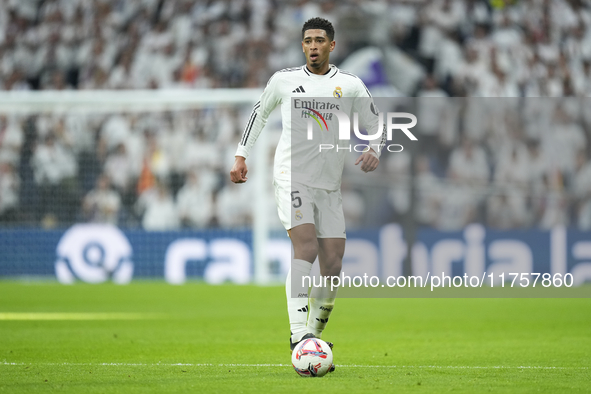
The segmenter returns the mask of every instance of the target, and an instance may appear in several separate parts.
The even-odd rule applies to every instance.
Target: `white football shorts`
[[[295,183],[275,180],[274,182],[276,203],[277,203],[279,217],[287,231],[299,225],[303,224],[310,223],[315,225],[317,238],[346,238],[346,231],[344,215],[342,205],[341,190],[331,191],[310,187]]]

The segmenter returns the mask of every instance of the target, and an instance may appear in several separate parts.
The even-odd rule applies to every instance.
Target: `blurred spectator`
[[[179,230],[181,225],[176,206],[168,188],[161,183],[157,183],[155,186],[145,191],[139,198],[138,203],[138,207],[142,213],[142,226],[145,230],[152,231],[158,231]]]
[[[105,141],[106,147],[109,151],[115,149],[118,145],[126,142],[130,136],[131,131],[130,128],[130,118],[124,114],[115,114],[108,117],[108,118],[104,123],[101,130],[100,138]]]
[[[13,165],[9,162],[0,162],[0,222],[15,222],[17,219],[17,210],[19,203],[19,195],[20,181]]]
[[[495,194],[489,198],[487,209],[487,224],[493,228],[505,230],[523,227],[526,223],[527,217],[527,212],[525,204],[525,200],[523,194],[511,189],[502,190],[497,194]]]
[[[125,51],[120,56],[118,60],[108,78],[107,87],[111,89],[131,89],[140,87],[139,75],[134,73],[133,64],[133,52]]]
[[[542,149],[548,153],[547,158],[553,158],[552,163],[553,167],[567,175],[574,171],[577,151],[586,144],[585,138],[585,134],[581,127],[561,105],[555,110],[553,115],[551,129],[548,134],[544,136]]]
[[[437,224],[438,210],[437,212],[438,204],[437,197],[442,187],[441,183],[431,170],[429,160],[427,156],[418,156],[417,161],[416,198],[415,214],[419,224],[425,226],[433,227]]]
[[[466,45],[464,48],[464,56],[460,61],[455,70],[454,76],[460,84],[462,84],[469,95],[474,95],[477,91],[481,80],[487,77],[489,73],[488,65],[480,56],[480,52],[472,45]]]
[[[207,124],[204,124],[205,128],[197,130],[191,133],[185,142],[183,151],[181,151],[183,156],[182,164],[185,170],[192,168],[212,168],[220,163],[220,153],[214,142],[206,140],[206,130]],[[202,117],[203,124],[204,123],[208,122]]]
[[[121,196],[127,196],[131,193],[135,193],[134,187],[134,181],[139,174],[139,169],[136,162],[128,155],[126,145],[122,143],[120,143],[112,154],[107,157],[104,166],[105,173],[115,188]]]
[[[252,191],[252,183],[248,183],[241,185],[237,185],[231,184],[228,177],[225,186],[216,194],[215,203],[215,209],[217,221],[220,226],[233,228],[238,227],[244,227],[251,223],[252,205],[253,200]]]
[[[543,184],[543,178],[548,171],[549,167],[549,160],[547,160],[541,150],[540,145],[538,141],[533,140],[529,142],[528,146],[528,150],[529,158],[527,159],[529,162],[529,176],[528,181],[533,189],[538,185]]]
[[[146,142],[145,159],[151,173],[155,176],[161,179],[167,179],[171,171],[171,162],[170,157],[163,145],[163,144],[157,137],[155,133],[148,132],[146,135]]]
[[[430,1],[421,13],[421,22],[422,26],[419,47],[419,52],[422,57],[430,61],[434,60],[446,34],[453,32],[458,29],[465,15],[465,6],[464,2],[456,0]]]
[[[576,69],[573,75],[573,83],[576,94],[580,96],[589,97],[591,96],[591,54],[588,58],[584,58],[582,61],[581,67]]]
[[[509,145],[498,154],[494,178],[495,182],[511,187],[513,189],[519,188],[523,189],[527,187],[530,175],[530,171],[529,154],[526,147],[518,141],[512,140],[513,144]]]
[[[177,207],[179,216],[182,224],[186,227],[192,227],[203,228],[209,225],[214,215],[212,194],[210,193],[209,188],[205,187],[200,180],[199,175],[194,172],[189,172],[184,185],[179,191],[177,195]]]
[[[18,164],[20,156],[20,151],[24,141],[24,135],[20,120],[15,117],[8,118],[8,117],[0,115],[0,162],[8,162],[15,166]]]
[[[66,207],[73,201],[75,191],[75,178],[77,174],[77,165],[76,158],[69,149],[65,148],[61,142],[57,141],[55,136],[50,133],[45,137],[44,141],[40,141],[36,147],[33,155],[31,159],[31,166],[33,169],[35,182],[39,190],[39,216],[43,218],[47,214],[60,217],[62,219],[71,219],[75,211]]]
[[[575,220],[580,230],[591,230],[591,161],[589,161],[586,152],[581,150],[577,156],[577,164],[573,179],[573,196],[575,200],[574,208],[575,210]]]
[[[474,188],[469,184],[467,179],[462,178],[451,169],[446,181],[443,185],[438,194],[438,210],[437,219],[435,224],[438,229],[446,231],[456,231],[462,229],[467,225],[475,221],[476,217],[479,195],[475,194]]]
[[[464,180],[473,185],[483,185],[488,182],[489,174],[489,170],[486,153],[484,151],[480,146],[476,145],[470,140],[465,137],[460,147],[455,149],[452,153],[450,159],[449,169],[453,174],[453,178]]]
[[[111,189],[109,177],[106,175],[102,175],[97,181],[96,187],[85,196],[83,202],[83,210],[86,220],[97,223],[107,223],[117,225],[118,221],[118,216],[121,205],[121,200],[120,196],[115,190]]]
[[[539,200],[538,211],[538,226],[543,229],[550,229],[556,226],[565,226],[569,225],[568,202],[564,188],[562,176],[559,171],[552,171],[544,177],[543,187],[537,196]]]
[[[418,98],[417,103],[418,107],[417,118],[421,120],[418,126],[422,150],[432,154],[437,148],[439,140],[439,129],[441,120],[449,106],[448,100],[443,99],[448,97],[447,93],[440,88],[435,78],[431,75],[427,75],[424,79],[421,87],[417,93]]]
[[[392,182],[392,187],[389,188],[388,195],[388,199],[394,211],[394,220],[398,221],[403,219],[403,217],[408,211],[410,207],[410,200],[409,196],[410,188],[410,166],[411,158],[409,152],[403,151],[392,155],[388,155],[386,163],[384,163],[390,182]]]

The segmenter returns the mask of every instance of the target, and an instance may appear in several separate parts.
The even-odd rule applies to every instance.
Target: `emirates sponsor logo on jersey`
[[[326,110],[340,110],[340,105],[330,102],[323,101],[312,99],[310,100],[294,99],[294,108],[299,109],[303,109]]]

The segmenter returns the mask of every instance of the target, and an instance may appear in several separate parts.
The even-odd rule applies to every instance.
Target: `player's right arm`
[[[249,154],[260,133],[266,124],[268,117],[275,107],[281,103],[281,97],[278,91],[279,76],[276,72],[269,80],[265,89],[262,94],[260,99],[254,106],[237,148],[235,156],[235,162],[230,174],[232,182],[237,183],[244,183],[247,179],[246,174],[248,170],[245,161]]]
[[[247,181],[246,175],[248,171],[247,166],[245,162],[246,158],[242,156],[235,156],[235,162],[231,170],[230,174],[232,182],[237,183],[243,183]]]

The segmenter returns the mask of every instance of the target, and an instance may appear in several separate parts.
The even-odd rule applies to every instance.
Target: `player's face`
[[[311,29],[305,31],[302,43],[302,47],[305,54],[308,68],[315,73],[323,73],[328,70],[329,60],[329,55],[334,49],[335,45],[335,41],[330,41],[325,30],[319,29]]]

